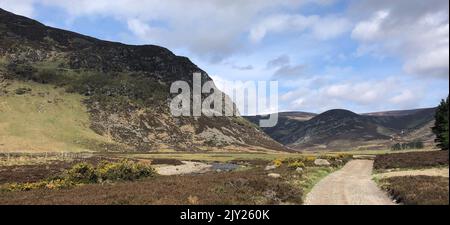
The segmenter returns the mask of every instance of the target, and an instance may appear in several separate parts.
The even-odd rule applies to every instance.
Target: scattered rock
[[[275,169],[278,167],[275,165],[267,165],[265,168],[266,171]]]
[[[272,178],[279,178],[282,176],[280,174],[276,173],[269,173],[268,176]]]
[[[303,168],[299,167],[298,168],[297,167],[295,171],[298,173],[302,173],[303,172]]]
[[[269,199],[275,199],[277,195],[277,193],[275,191],[271,190],[267,190],[263,192],[264,196],[265,197]]]
[[[320,166],[329,166],[330,164],[327,160],[323,159],[316,159],[314,162],[315,165]]]
[[[33,90],[29,88],[19,88],[15,90],[15,94],[18,95],[23,95],[31,92]]]

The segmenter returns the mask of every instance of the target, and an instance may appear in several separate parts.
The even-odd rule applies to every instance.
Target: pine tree
[[[432,128],[433,132],[436,136],[435,142],[437,143],[437,146],[443,150],[449,150],[449,99],[448,96],[446,100],[442,100],[436,111],[435,118],[435,126]]]

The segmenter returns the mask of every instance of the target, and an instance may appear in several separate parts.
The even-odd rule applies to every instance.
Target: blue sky
[[[237,1],[223,0],[140,0],[95,1],[85,0],[0,0],[0,7],[18,14],[34,18],[47,25],[70,30],[103,39],[131,44],[157,44],[168,48],[177,54],[186,56],[212,76],[215,81],[228,80],[279,80],[279,111],[299,111],[320,112],[335,108],[345,108],[360,113],[367,112],[436,106],[442,98],[447,97],[449,88],[449,21],[448,0],[353,0],[241,0]]]

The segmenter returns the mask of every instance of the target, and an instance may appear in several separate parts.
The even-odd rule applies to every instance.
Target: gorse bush
[[[303,168],[304,167],[312,167],[316,166],[315,163],[316,159],[324,159],[330,162],[331,166],[334,167],[338,167],[343,165],[353,158],[352,154],[341,153],[337,154],[327,154],[321,155],[317,157],[315,156],[302,156],[293,158],[289,158],[283,161],[287,163],[289,168],[291,168],[295,169],[299,167]]]
[[[272,164],[277,167],[280,167],[283,163],[284,162],[280,159],[276,159],[272,161]]]
[[[70,169],[65,172],[64,179],[76,183],[93,183],[97,182],[97,177],[95,168],[91,165],[86,163],[80,163],[75,165]]]
[[[288,164],[288,167],[292,169],[303,168],[305,168],[306,167],[304,163],[299,161],[294,161],[296,162],[292,162]]]
[[[101,162],[98,167],[95,167],[90,164],[84,163],[78,163],[71,168],[63,172],[61,176],[43,181],[31,183],[15,183],[7,185],[2,189],[9,191],[26,191],[43,188],[54,189],[61,189],[84,184],[102,183],[108,181],[132,181],[156,175],[156,171],[151,166],[126,160],[123,160],[119,162]]]
[[[156,173],[154,169],[150,166],[138,163],[134,163],[128,160],[124,160],[117,163],[105,162],[101,163],[99,167],[97,168],[96,173],[100,181],[106,181],[125,180],[129,181],[139,179],[146,177],[152,176]]]

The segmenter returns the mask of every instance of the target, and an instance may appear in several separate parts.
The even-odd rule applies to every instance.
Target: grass
[[[383,179],[378,181],[382,188],[388,192],[398,203],[409,205],[449,205],[449,182],[448,178],[443,177],[421,176],[404,176],[402,177],[394,177]]]
[[[22,82],[14,81],[6,88],[9,94],[0,96],[0,151],[5,152],[41,152],[46,151],[63,152],[75,152],[97,150],[103,144],[114,144],[110,139],[97,134],[90,129],[89,115],[85,107],[82,102],[85,99],[81,95],[68,93],[63,89],[48,85],[39,84],[31,82]],[[21,95],[15,94],[15,90],[20,88],[30,88],[31,92]]]

